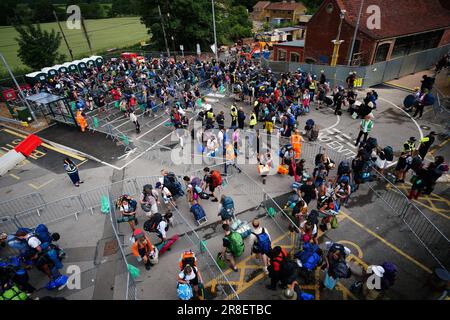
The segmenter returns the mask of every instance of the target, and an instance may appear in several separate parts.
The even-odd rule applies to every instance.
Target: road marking
[[[370,229],[366,227],[347,214],[341,210],[339,214],[342,214],[349,220],[373,236],[381,241],[390,248],[398,253],[405,258],[409,260],[425,271],[431,274],[432,273],[431,269],[430,269],[421,263],[398,248]]]
[[[208,97],[213,97],[224,98],[225,96],[225,95],[217,93],[209,93],[205,96]]]
[[[82,161],[86,160],[86,158],[82,157],[67,151],[54,147],[44,142],[40,145],[48,149],[55,151],[55,152],[63,154],[75,159]],[[9,129],[3,129],[1,130],[11,134],[24,139],[28,136],[23,135]]]
[[[137,137],[136,140],[138,140],[149,133],[153,131],[162,125],[163,125],[169,121],[170,121],[170,119],[166,119],[168,120],[165,120],[159,124],[154,127],[143,134]]]
[[[41,189],[42,188],[50,183],[54,180],[54,178],[44,183],[39,186],[37,186],[31,183],[28,184],[29,186],[37,190]]]
[[[357,148],[357,147],[349,142],[346,142],[347,145],[355,149]]]
[[[87,162],[88,162],[88,159],[87,159],[82,162],[78,164],[77,163],[77,167],[78,167],[82,165]]]
[[[324,129],[325,130],[327,131],[328,130],[332,129],[338,125],[339,125],[340,121],[340,116],[336,115],[337,116],[337,120],[336,123],[329,127]]]
[[[344,138],[343,138],[338,135],[337,135],[334,137],[343,142],[345,142]]]
[[[14,174],[10,173],[9,175],[15,179],[18,180],[22,179],[21,178]]]

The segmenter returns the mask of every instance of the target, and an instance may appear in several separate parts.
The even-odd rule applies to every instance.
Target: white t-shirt
[[[180,278],[186,281],[190,281],[196,278],[196,275],[194,271],[192,270],[191,274],[185,275],[184,271],[180,272],[179,274],[179,278]],[[198,269],[196,267],[192,267],[194,268],[198,273]]]
[[[35,236],[30,234],[31,235],[27,235],[26,239],[28,244],[31,248],[35,249],[41,245],[41,241]]]
[[[270,235],[267,230],[267,229],[262,227],[258,227],[258,228],[252,230],[252,233],[251,232],[250,239],[251,243],[253,243],[257,241],[256,233],[258,235],[262,233],[264,228],[264,231],[268,236],[271,241],[271,239]]]
[[[166,232],[165,228],[167,227],[167,222],[164,220],[163,220],[158,224],[157,229],[161,234],[163,238],[166,238]]]
[[[317,227],[317,225],[315,224],[312,232],[312,236],[316,235],[318,230]],[[302,228],[304,228],[307,221],[306,220],[304,221],[300,224],[301,229]]]

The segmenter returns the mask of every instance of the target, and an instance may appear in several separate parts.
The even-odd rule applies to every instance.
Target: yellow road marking
[[[28,184],[29,186],[37,190],[40,189],[45,186],[52,182],[54,179],[54,178],[44,183],[39,186],[37,186],[31,183]]]
[[[78,167],[82,165],[87,162],[88,162],[88,159],[85,160],[81,162],[82,163],[77,164],[77,168]]]
[[[434,201],[441,202],[445,203],[449,208],[450,206],[450,201],[444,198],[437,194],[433,193],[430,195],[421,195],[419,199],[418,200],[414,199],[413,202],[418,204],[443,217],[450,220],[450,216],[445,213],[450,212],[450,210],[449,209],[439,208],[432,202]],[[411,185],[412,184],[404,182],[406,183],[405,184],[396,186],[398,189],[403,190],[407,192]],[[392,187],[388,184],[387,188],[392,190]],[[430,204],[428,205],[421,201],[426,201]]]
[[[22,179],[21,178],[14,174],[10,173],[9,175],[15,179],[18,180]]]
[[[432,272],[429,268],[424,265],[398,248],[394,245],[389,242],[382,237],[363,225],[347,214],[345,213],[341,210],[340,214],[342,214],[346,216],[349,220],[373,236],[381,241],[386,245],[398,253],[405,258],[409,260],[425,271],[431,274]]]
[[[340,240],[336,242],[346,245],[345,244],[352,246],[357,249],[358,254],[358,258],[362,259],[363,258],[363,254],[362,250],[359,245],[358,245],[353,242],[346,240]]]
[[[54,151],[68,156],[75,159],[82,161],[86,160],[86,158],[84,158],[73,153],[54,147],[46,143],[42,143],[41,145],[46,148]],[[28,136],[26,136],[16,132],[9,129],[4,129],[1,131],[4,131],[11,134],[24,139]]]
[[[257,282],[262,279],[267,275],[263,272],[252,279],[251,281],[247,282],[244,281],[245,273],[246,269],[257,269],[262,267],[254,265],[247,265],[246,263],[251,259],[253,255],[250,255],[243,260],[237,263],[235,267],[238,267],[240,273],[239,278],[239,282],[237,283],[235,291],[238,295],[254,285]],[[288,232],[280,236],[271,242],[274,244],[279,242],[288,236],[290,237],[291,244],[287,245],[280,245],[281,247],[288,248],[292,248],[295,244],[295,236],[290,232]],[[213,292],[215,291],[215,287],[220,281],[216,278],[209,281],[205,286],[211,286]],[[346,217],[339,214],[337,217],[339,222],[343,221]],[[233,271],[228,268],[227,270],[223,272],[225,276],[229,274]],[[318,239],[324,234],[319,228],[318,235]],[[316,292],[319,291],[319,287],[317,283],[314,287]],[[232,299],[234,295],[227,296],[227,300]],[[230,283],[236,284],[236,281],[230,281]]]

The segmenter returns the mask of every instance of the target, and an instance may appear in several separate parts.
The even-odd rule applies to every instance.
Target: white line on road
[[[356,146],[348,142],[346,142],[347,145],[355,149],[358,148]]]
[[[153,131],[168,121],[170,121],[170,119],[166,119],[168,120],[165,120],[160,123],[154,127],[143,134],[137,137],[136,140],[138,140],[149,133]]]
[[[337,135],[334,137],[343,142],[345,142],[345,140],[341,137],[338,135]]]
[[[352,139],[350,136],[343,133],[342,132],[342,136],[343,136],[349,140],[353,140]]]

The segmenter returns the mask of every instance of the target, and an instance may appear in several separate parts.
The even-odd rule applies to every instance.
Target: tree
[[[33,26],[30,22],[23,25],[14,25],[14,27],[19,34],[15,39],[18,43],[19,46],[18,55],[24,64],[34,69],[41,69],[44,67],[48,67],[64,61],[65,57],[64,55],[58,53],[59,45],[60,47],[62,37],[61,37],[60,33],[53,30],[50,32],[42,30],[39,24]]]
[[[16,8],[17,4],[15,0],[1,0],[0,3],[0,25],[5,26],[5,25],[9,25],[11,21],[10,22],[11,17],[14,17],[14,12]]]
[[[54,8],[52,4],[47,0],[38,0],[32,4],[31,7],[33,9],[35,22],[43,23],[46,22],[54,22],[55,20],[53,13]]]
[[[160,5],[164,26],[166,33],[168,42],[171,48],[171,37],[174,37],[175,44],[180,44],[184,45],[186,51],[195,51],[198,42],[202,49],[209,48],[214,42],[211,0],[139,0],[139,12],[141,16],[141,20],[149,30],[149,34],[152,34],[152,40],[156,48],[161,50],[165,49],[164,35],[162,30],[161,21],[158,10],[158,5]],[[231,42],[243,37],[251,36],[251,23],[248,18],[247,10],[241,6],[233,6],[233,0],[215,0],[215,6],[216,24],[218,44],[219,45]]]

